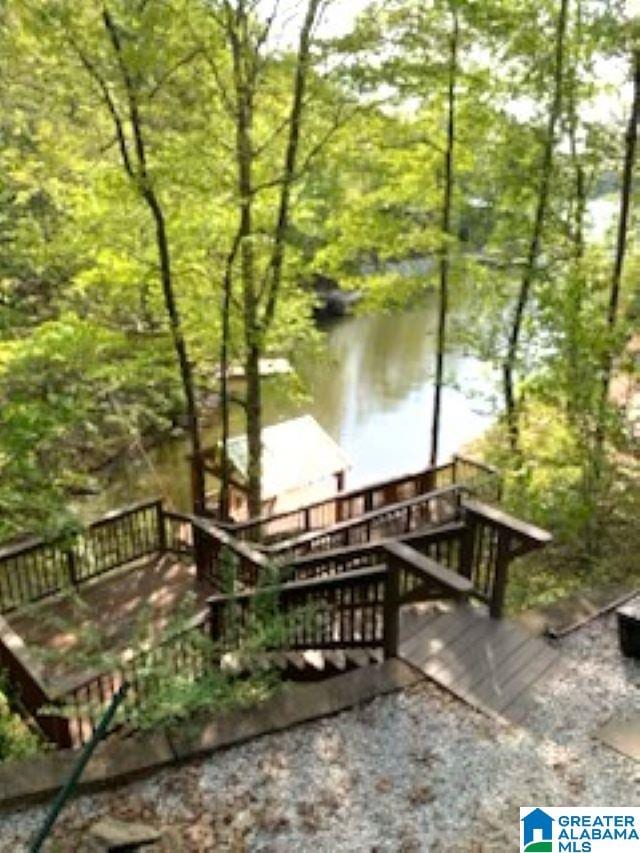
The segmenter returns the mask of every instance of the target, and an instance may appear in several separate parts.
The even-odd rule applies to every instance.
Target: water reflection
[[[312,400],[305,402],[288,397],[276,379],[265,384],[265,423],[273,423],[309,411],[346,451],[353,462],[347,483],[353,485],[410,471],[427,464],[430,448],[436,313],[436,297],[432,293],[419,307],[400,313],[345,318],[328,328],[325,357],[304,357],[296,366]],[[123,503],[163,493],[176,508],[188,508],[189,480],[184,458],[187,449],[185,439],[172,439],[144,454],[139,449],[110,473],[103,493],[84,504],[84,510],[92,515]],[[447,357],[449,387],[445,390],[441,458],[446,457],[483,432],[493,417],[490,396],[494,380],[485,364],[454,349]],[[214,422],[205,430],[208,443],[216,439],[217,427]],[[240,413],[236,411],[234,432],[242,430]],[[468,311],[465,305],[455,309],[459,315]]]

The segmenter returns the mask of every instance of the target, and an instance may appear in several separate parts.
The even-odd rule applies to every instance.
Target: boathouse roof
[[[344,451],[318,423],[310,414],[264,428],[262,432],[263,460],[262,493],[265,500],[322,480],[332,475],[337,475],[350,467],[350,460]],[[242,435],[231,439],[228,443],[228,457],[237,478],[247,481],[248,447],[246,435]]]

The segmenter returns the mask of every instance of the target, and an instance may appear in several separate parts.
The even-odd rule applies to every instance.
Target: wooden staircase
[[[355,669],[381,663],[384,658],[381,648],[366,648],[352,649],[309,649],[302,651],[290,650],[267,652],[259,656],[254,663],[258,669],[277,669],[285,679],[297,681],[320,680]]]
[[[309,605],[320,609],[321,618],[303,630],[295,628],[284,646],[264,654],[260,666],[278,668],[286,678],[319,679],[396,656],[479,711],[519,722],[525,718],[535,701],[537,683],[549,674],[558,662],[558,653],[544,641],[530,636],[514,622],[501,619],[510,561],[549,542],[549,534],[468,496],[465,489],[455,484],[370,510],[372,501],[365,502],[361,513],[352,508],[348,518],[320,530],[310,530],[309,512],[301,511],[307,531],[256,549],[248,540],[237,544],[227,531],[223,535],[226,547],[235,548],[239,561],[254,560],[245,577],[252,578],[269,565],[280,566],[281,587],[273,588],[284,616]],[[250,581],[248,590],[234,596],[213,596],[209,601],[212,636],[217,643],[234,642],[229,626],[248,624],[255,594]],[[254,524],[243,531],[255,533],[260,526]],[[217,535],[211,525],[201,529]],[[234,607],[231,621],[225,611]]]

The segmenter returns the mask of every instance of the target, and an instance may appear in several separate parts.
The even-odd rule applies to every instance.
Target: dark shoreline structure
[[[315,274],[310,285],[316,295],[316,305],[314,309],[314,316],[316,320],[322,320],[346,316],[350,313],[353,307],[360,302],[362,296],[359,291],[344,290],[336,280],[321,274]]]

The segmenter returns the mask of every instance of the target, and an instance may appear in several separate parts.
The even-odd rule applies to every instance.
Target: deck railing
[[[489,604],[492,616],[499,617],[503,612],[508,580],[509,565],[515,558],[544,547],[552,540],[551,534],[535,526],[522,521],[497,508],[472,499],[466,499],[464,503],[465,530],[461,544],[460,557],[460,571],[472,581],[476,596]]]
[[[195,681],[226,650],[234,649],[254,615],[255,596],[276,595],[277,610],[287,629],[285,638],[279,638],[276,648],[287,650],[358,648],[383,648],[387,657],[397,654],[400,607],[405,603],[442,595],[434,569],[468,580],[468,593],[488,603],[493,616],[502,614],[509,560],[549,542],[549,534],[478,501],[467,499],[462,503],[462,518],[434,530],[413,531],[395,538],[411,548],[399,551],[392,541],[381,540],[299,557],[283,570],[283,583],[278,587],[210,597],[207,610],[152,648],[133,653],[110,671],[97,674],[59,695],[50,696],[35,682],[33,701],[55,708],[41,719],[50,737],[61,745],[80,745],[89,739],[106,705],[125,679],[132,685],[127,701],[130,716],[144,701],[151,686],[147,675],[161,659],[163,672],[174,673]],[[239,553],[248,563],[256,559],[250,570],[254,578],[269,564],[264,556],[238,544]],[[197,638],[204,633],[213,640],[216,659],[208,660]],[[209,527],[201,528],[220,548],[228,545],[227,535]],[[185,525],[183,516],[173,520]],[[425,570],[426,558],[433,570]]]
[[[387,658],[398,654],[400,607],[419,596],[421,600],[442,593],[442,584],[453,584],[449,588],[452,595],[467,595],[472,589],[471,584],[439,564],[425,557],[409,547],[388,543],[375,545],[360,556],[368,565],[344,571],[352,557],[346,555],[342,563],[337,562],[337,554],[332,557],[332,573],[287,582],[270,590],[253,591],[238,595],[215,596],[209,599],[211,636],[218,648],[231,650],[237,647],[244,632],[250,628],[255,597],[271,594],[274,598],[274,608],[284,619],[284,637],[280,636],[273,647],[279,650],[326,650],[360,648],[382,648]]]
[[[153,646],[123,654],[121,662],[108,670],[94,674],[56,696],[56,704],[65,715],[68,726],[68,736],[71,746],[81,746],[91,738],[109,702],[125,681],[130,685],[122,711],[122,722],[130,724],[137,711],[144,706],[151,694],[156,694],[158,686],[153,680],[160,677],[160,673],[195,681],[203,675],[208,667],[214,666],[214,661],[207,656],[206,645],[198,641],[201,636],[210,636],[210,615],[208,609],[195,616],[177,631],[171,633]]]
[[[224,526],[236,538],[255,542],[270,543],[319,530],[346,521],[353,520],[381,507],[408,500],[431,491],[455,484],[468,486],[481,498],[489,500],[499,499],[501,490],[501,478],[497,469],[457,454],[448,463],[392,479],[356,488],[294,510]]]
[[[383,562],[383,549],[389,543],[385,540],[318,553],[313,553],[296,559],[282,570],[283,580],[305,580],[330,577],[356,570],[377,566]],[[396,540],[408,544],[418,552],[451,570],[462,574],[460,566],[461,545],[465,528],[464,523],[457,521],[431,531],[414,532],[396,537]],[[403,592],[410,592],[414,587],[414,575],[401,571],[400,585]]]
[[[230,578],[226,576],[227,569],[233,571],[234,579],[246,587],[255,587],[258,583],[261,575],[270,565],[269,559],[249,543],[238,540],[222,528],[208,520],[193,516],[183,516],[192,524],[198,575],[199,579],[207,581],[220,590]],[[228,566],[224,566],[224,556],[228,557],[232,563]]]
[[[373,541],[402,536],[416,530],[444,524],[459,519],[461,503],[466,488],[455,485],[451,485],[399,503],[388,505],[364,514],[357,518],[334,525],[327,530],[309,533],[263,548],[264,554],[281,563],[310,553],[367,544]]]
[[[383,625],[384,591],[387,575],[386,565],[342,573],[331,577],[286,583],[279,587],[233,596],[216,596],[209,599],[211,632],[212,640],[223,649],[235,649],[244,631],[248,630],[253,613],[252,607],[257,595],[273,595],[277,597],[277,610],[285,625],[285,636],[280,638],[275,648],[288,650],[368,647],[375,648],[384,645]]]
[[[68,538],[51,542],[32,540],[0,550],[0,613],[7,613],[21,606],[38,601],[70,587],[78,585],[143,557],[167,549],[162,504],[160,499],[136,504],[111,513],[88,527],[84,532]]]

